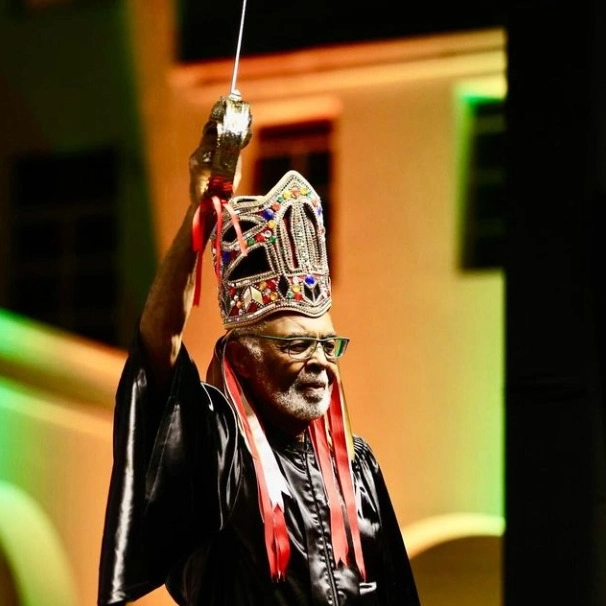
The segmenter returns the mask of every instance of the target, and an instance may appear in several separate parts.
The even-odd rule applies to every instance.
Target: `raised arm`
[[[251,119],[248,105],[240,100],[239,96],[230,95],[219,100],[212,109],[210,117],[204,128],[200,144],[189,158],[190,186],[190,203],[177,233],[159,268],[151,287],[140,320],[139,328],[141,339],[158,385],[164,387],[171,374],[181,346],[185,326],[193,304],[196,263],[201,261],[192,245],[192,227],[195,213],[199,207],[201,223],[204,227],[201,237],[204,250],[216,219],[214,207],[211,200],[213,187],[227,183],[236,187],[239,179],[240,151],[249,142],[251,135]]]

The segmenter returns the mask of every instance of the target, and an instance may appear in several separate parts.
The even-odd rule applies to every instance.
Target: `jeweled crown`
[[[319,317],[330,308],[332,301],[323,212],[320,198],[306,179],[296,171],[288,171],[265,196],[236,196],[229,201],[229,208],[223,208],[220,242],[217,238],[218,223],[211,235],[211,249],[214,263],[219,267],[219,305],[224,327],[229,328],[253,323],[276,311],[289,310],[313,317]]]

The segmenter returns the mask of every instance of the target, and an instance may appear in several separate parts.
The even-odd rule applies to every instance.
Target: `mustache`
[[[329,374],[324,370],[317,372],[310,372],[308,371],[303,374],[299,374],[296,381],[297,384],[308,384],[312,383],[317,384],[322,384],[326,386],[331,386],[333,381]]]

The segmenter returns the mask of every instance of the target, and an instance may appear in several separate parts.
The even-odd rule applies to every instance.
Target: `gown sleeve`
[[[137,599],[164,584],[172,567],[188,553],[204,544],[209,536],[221,528],[237,492],[237,426],[234,414],[221,392],[209,385],[201,383],[196,367],[183,345],[179,356],[168,397],[159,397],[147,368],[141,343],[137,337],[131,348],[118,385],[114,415],[113,460],[102,540],[99,571],[98,606],[120,605]]]

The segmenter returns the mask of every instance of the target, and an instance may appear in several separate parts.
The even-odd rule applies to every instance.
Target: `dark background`
[[[468,0],[459,2],[399,2],[395,0],[374,0],[363,3],[341,0],[246,0],[246,11],[241,52],[243,56],[309,48],[315,46],[363,41],[384,40],[455,31],[505,26],[505,0],[481,1]],[[236,51],[243,4],[241,0],[225,0],[213,3],[206,0],[182,0],[178,17],[179,59],[185,63],[205,59],[233,57]]]

